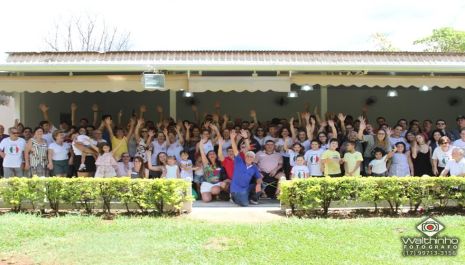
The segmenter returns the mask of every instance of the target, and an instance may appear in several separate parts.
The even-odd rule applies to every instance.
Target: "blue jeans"
[[[254,184],[250,184],[247,190],[239,192],[233,192],[231,193],[232,199],[234,202],[240,206],[241,206],[245,207],[249,205],[249,196],[251,191],[254,190],[256,185]]]

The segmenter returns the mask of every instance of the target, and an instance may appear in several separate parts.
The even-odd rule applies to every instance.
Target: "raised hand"
[[[111,126],[112,122],[112,121],[111,117],[107,117],[106,119],[105,117],[104,124],[107,126]]]
[[[76,108],[78,108],[76,103],[71,103],[71,107],[70,105],[71,109],[71,111],[74,112],[78,109]]]
[[[257,115],[255,110],[253,109],[251,110],[250,111],[250,117],[255,118],[256,118]]]
[[[331,119],[327,121],[327,122],[330,127],[334,127],[335,125],[334,121]]]
[[[123,110],[120,110],[118,113],[118,117],[122,117],[123,115]]]
[[[214,105],[215,109],[220,109],[220,102],[221,101],[217,100]]]
[[[225,115],[224,113],[223,118],[224,121],[228,121],[228,117],[226,113]]]
[[[162,113],[163,112],[163,108],[159,105],[156,107],[156,111],[159,113]]]
[[[236,130],[231,130],[230,133],[230,138],[235,140],[237,136]]]
[[[147,109],[146,105],[141,105],[139,109],[139,110],[141,113],[145,113],[147,110]]]
[[[145,119],[141,118],[137,120],[137,126],[140,126],[138,127],[142,126],[143,122],[144,124],[144,120]]]
[[[385,132],[386,130],[386,135],[390,137],[392,134],[392,129],[390,127],[386,128]]]
[[[39,108],[42,112],[46,112],[50,109],[49,108],[46,104],[41,104],[40,103]]]
[[[291,117],[289,121],[289,124],[292,125],[293,125],[294,119],[294,117]]]
[[[219,122],[219,115],[217,114],[213,114],[212,117],[213,121],[217,123]]]
[[[99,106],[97,104],[93,104],[91,108],[93,112],[98,112],[99,110]]]
[[[149,130],[148,133],[149,137],[152,137],[152,139],[155,135],[155,131],[153,130]]]
[[[338,117],[338,118],[341,122],[342,123],[345,121],[346,117],[343,113],[339,113],[337,117]]]
[[[192,105],[192,107],[191,108],[193,112],[198,112],[198,109],[196,105]]]
[[[184,122],[184,128],[185,126],[186,130],[188,130],[192,127],[191,126],[189,122]]]
[[[246,130],[241,129],[240,132],[241,137],[245,139],[248,138],[248,134]]]

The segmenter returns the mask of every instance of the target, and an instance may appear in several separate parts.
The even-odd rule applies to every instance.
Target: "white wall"
[[[358,116],[364,101],[370,96],[375,96],[379,101],[369,109],[369,116],[373,119],[379,116],[383,116],[392,123],[403,117],[408,119],[443,118],[449,123],[449,127],[454,127],[455,117],[460,114],[465,114],[465,91],[461,89],[435,89],[429,92],[420,92],[416,89],[397,89],[400,97],[394,98],[386,98],[386,88],[366,88],[346,87],[342,88],[330,87],[328,91],[328,110],[332,112],[343,112]],[[156,116],[155,107],[160,104],[168,115],[169,92],[120,92],[116,93],[25,93],[26,114],[26,125],[36,125],[42,118],[37,106],[42,102],[51,106],[50,117],[53,121],[59,122],[59,112],[69,112],[69,107],[72,102],[76,102],[79,106],[77,118],[86,117],[90,119],[92,114],[90,108],[94,102],[102,106],[103,112],[115,115],[122,108],[124,112],[124,120],[128,118],[133,109],[138,110],[138,105],[145,104],[149,107],[148,117],[154,120]],[[318,89],[310,92],[300,92],[299,98],[293,99],[287,99],[285,93],[269,92],[227,92],[214,92],[196,93],[195,98],[200,112],[212,112],[214,108],[214,102],[220,100],[222,113],[226,113],[234,117],[248,118],[250,109],[255,108],[260,120],[268,120],[274,117],[288,118],[295,115],[296,111],[302,111],[306,102],[310,104],[311,111],[316,104],[320,107],[320,91]],[[177,119],[193,119],[191,107],[186,98],[177,93]],[[450,106],[448,102],[449,97],[458,97],[462,102],[456,106]],[[283,96],[288,104],[281,106],[275,102]]]

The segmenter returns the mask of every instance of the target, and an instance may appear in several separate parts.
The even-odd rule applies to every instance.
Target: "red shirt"
[[[222,162],[222,166],[223,166],[226,172],[227,178],[231,180],[232,180],[234,169],[234,159],[232,159],[228,156],[229,157],[225,157],[225,158]]]

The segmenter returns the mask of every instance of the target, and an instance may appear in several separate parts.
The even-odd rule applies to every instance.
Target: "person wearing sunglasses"
[[[24,177],[24,172],[22,167],[25,147],[26,147],[26,141],[19,137],[19,131],[14,127],[9,128],[9,137],[4,139],[0,142],[0,155],[3,159],[3,175],[5,178],[14,177]]]
[[[451,146],[449,138],[447,136],[443,136],[438,140],[439,147],[435,149],[432,156],[433,172],[434,175],[437,176],[443,171],[446,166],[447,162],[451,159],[452,159],[452,152],[455,147]]]

